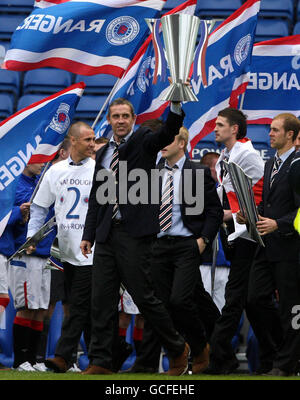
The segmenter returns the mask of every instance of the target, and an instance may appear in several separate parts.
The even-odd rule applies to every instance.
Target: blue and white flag
[[[120,97],[128,99],[133,105],[137,116],[136,123],[138,125],[147,120],[161,117],[164,112],[169,105],[169,102],[161,101],[159,98],[163,91],[170,86],[168,82],[158,79],[157,84],[153,84],[153,79],[155,75],[155,50],[153,46],[152,34],[150,34],[135,56],[121,79],[119,81],[111,94],[110,103],[115,99]],[[178,13],[185,13],[194,16],[197,0],[189,0],[165,14]],[[105,114],[102,119],[95,127],[96,137],[101,136],[110,137],[112,133]]]
[[[300,116],[300,104],[298,100],[300,93],[300,35],[295,35],[273,40],[256,43],[253,48],[250,78],[244,97],[243,106],[243,111],[248,117],[248,123],[257,124],[270,124],[273,118],[280,113],[292,113],[298,117]]]
[[[49,66],[66,70],[76,74],[91,75],[103,73],[121,77],[135,54],[148,35],[149,29],[144,19],[158,17],[166,0],[72,0],[64,2],[53,0],[49,2],[41,1],[41,8],[37,7],[32,12],[16,29],[12,37],[10,49],[6,53],[3,68],[11,70],[24,71]]]
[[[248,82],[249,76],[248,72],[251,61],[252,49],[260,4],[260,0],[248,0],[209,35],[206,49],[205,64],[202,74],[197,81],[191,80],[192,86],[198,98],[198,102],[188,102],[182,106],[186,114],[184,124],[189,131],[190,144],[189,145],[190,156],[194,147],[201,139],[214,130],[216,119],[219,111],[229,106],[237,108],[240,94],[244,92]]]
[[[0,235],[1,236],[4,230],[10,215],[14,202],[16,188],[19,176],[29,162],[41,163],[49,161],[54,157],[67,132],[75,113],[76,108],[85,87],[84,83],[80,82],[23,109],[6,119],[0,123]]]

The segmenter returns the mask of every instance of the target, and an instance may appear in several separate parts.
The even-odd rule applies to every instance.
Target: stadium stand
[[[92,125],[98,114],[102,106],[106,99],[106,96],[98,96],[84,95],[80,100],[77,107],[75,116],[74,120],[81,120],[86,122],[91,125]]]
[[[46,97],[45,93],[44,95],[40,94],[26,94],[19,97],[17,104],[17,111],[23,108],[27,107],[35,102],[39,101],[45,98]]]
[[[11,95],[3,93],[1,93],[0,96],[0,120],[2,120],[8,117],[12,114],[13,114],[14,106],[13,99]]]
[[[6,15],[2,14],[1,16],[0,14],[0,40],[3,40],[10,41],[12,33],[14,32],[18,25],[22,23],[26,15],[22,15],[16,14]]]
[[[300,21],[298,22],[294,25],[293,31],[293,35],[297,35],[300,34]]]
[[[20,13],[22,14],[31,12],[34,4],[34,0],[0,0],[0,12],[9,13],[13,13],[15,14]]]
[[[221,0],[223,1],[215,0],[201,0],[200,4],[199,4],[197,13],[199,17],[206,19],[209,17],[215,18],[214,17],[220,18],[221,17],[227,17],[239,8],[242,4],[242,0]]]
[[[97,95],[108,95],[113,87],[117,80],[117,78],[111,75],[104,74],[100,74],[98,75],[88,76],[80,75],[76,75],[75,82],[79,82],[83,81],[86,85],[85,91],[84,93],[86,94]]]
[[[289,34],[289,25],[287,21],[280,19],[264,19],[260,18],[258,21],[255,36],[255,42],[257,42],[274,39],[281,37],[288,36]]]
[[[292,23],[293,22],[294,14],[294,5],[293,0],[261,0],[260,11],[260,16],[263,17],[271,17],[287,19],[288,21]]]
[[[72,74],[69,72],[64,70],[49,68],[39,68],[39,69],[28,71],[24,74],[23,89],[23,94],[36,93],[49,93],[47,94],[55,93],[66,88],[71,85],[72,81]]]
[[[8,93],[13,95],[14,97],[14,101],[16,101],[19,95],[20,91],[20,73],[16,71],[2,70],[0,68],[0,92]]]

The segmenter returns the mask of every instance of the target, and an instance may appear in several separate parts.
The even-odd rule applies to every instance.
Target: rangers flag
[[[71,0],[66,2],[52,0],[36,2],[36,6],[39,2],[41,7],[36,7],[33,11],[16,29],[12,36],[10,48],[7,52],[3,65],[4,69],[23,71],[49,66],[66,70],[76,74],[91,75],[102,73],[110,74],[119,77],[123,74],[136,52],[148,35],[148,27],[144,18],[154,18],[158,16],[166,0]]]
[[[1,206],[0,211],[0,237],[4,230],[12,209],[14,202],[15,192],[19,176],[23,171],[28,162],[42,163],[52,160],[56,153],[67,132],[73,118],[77,105],[84,90],[85,84],[80,82],[23,109],[14,114],[0,123],[0,202]]]
[[[300,104],[295,99],[299,98],[300,88],[300,35],[295,35],[282,38],[256,43],[253,47],[250,79],[245,94],[243,104],[243,111],[248,117],[248,123],[257,124],[270,124],[273,118],[280,113],[292,113],[298,117],[300,116]]]

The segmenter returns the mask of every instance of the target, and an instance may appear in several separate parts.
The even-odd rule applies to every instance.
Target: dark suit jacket
[[[278,225],[278,229],[272,233],[265,236],[264,240],[266,247],[266,256],[269,261],[297,261],[299,256],[300,237],[293,227],[293,222],[300,204],[300,196],[293,191],[288,178],[290,165],[295,155],[294,151],[283,164],[278,172],[270,190],[270,177],[273,167],[274,157],[266,162],[264,174],[264,181],[262,201],[258,207],[259,214],[268,218],[275,219]]]
[[[180,207],[183,224],[193,233],[196,238],[203,236],[207,237],[212,242],[216,235],[223,221],[223,209],[218,196],[215,182],[211,176],[210,169],[207,167],[197,162],[194,162],[187,158],[183,166],[181,177],[182,203]],[[189,208],[194,208],[196,201],[192,204],[186,204],[184,192],[185,184],[185,177],[184,170],[191,170],[192,184],[191,183],[192,197],[196,197],[196,170],[204,170],[204,208],[202,214],[192,215],[188,215],[187,210]],[[159,163],[158,168],[161,169],[164,167],[164,161]]]
[[[151,174],[151,169],[155,170],[157,154],[164,147],[173,142],[174,138],[178,133],[183,123],[184,115],[180,116],[174,113],[170,112],[166,122],[162,128],[154,134],[149,128],[141,127],[131,135],[131,136],[119,149],[119,161],[127,161],[127,167],[128,173],[132,170],[138,168],[144,170],[147,174],[149,179],[148,204],[120,204],[119,206],[122,217],[124,227],[130,236],[135,237],[140,237],[157,234],[159,231],[159,224],[158,220],[159,210],[159,204],[151,204],[150,178]],[[88,210],[85,223],[85,227],[82,239],[94,243],[95,240],[100,243],[105,242],[111,226],[113,205],[107,203],[103,204],[98,203],[96,197],[96,193],[100,183],[96,181],[96,176],[99,170],[103,169],[101,163],[106,150],[108,147],[108,144],[99,149],[96,156],[96,162],[92,188],[90,194]],[[128,190],[137,182],[127,182],[128,186]],[[119,192],[117,184],[117,198]]]
[[[289,177],[290,183],[294,191],[295,189],[296,193],[300,195],[300,152],[298,152],[297,155],[299,158],[296,159],[292,164],[289,171]]]

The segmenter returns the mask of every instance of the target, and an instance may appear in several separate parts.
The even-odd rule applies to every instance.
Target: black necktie
[[[159,217],[160,230],[165,231],[170,227],[172,223],[172,211],[174,192],[174,186],[173,179],[174,171],[178,168],[176,164],[173,168],[166,166],[165,167],[167,170],[167,178],[162,192],[160,210]]]
[[[280,166],[282,162],[282,161],[279,157],[275,157],[274,163],[270,179],[270,189],[274,181],[275,177],[278,172]]]

